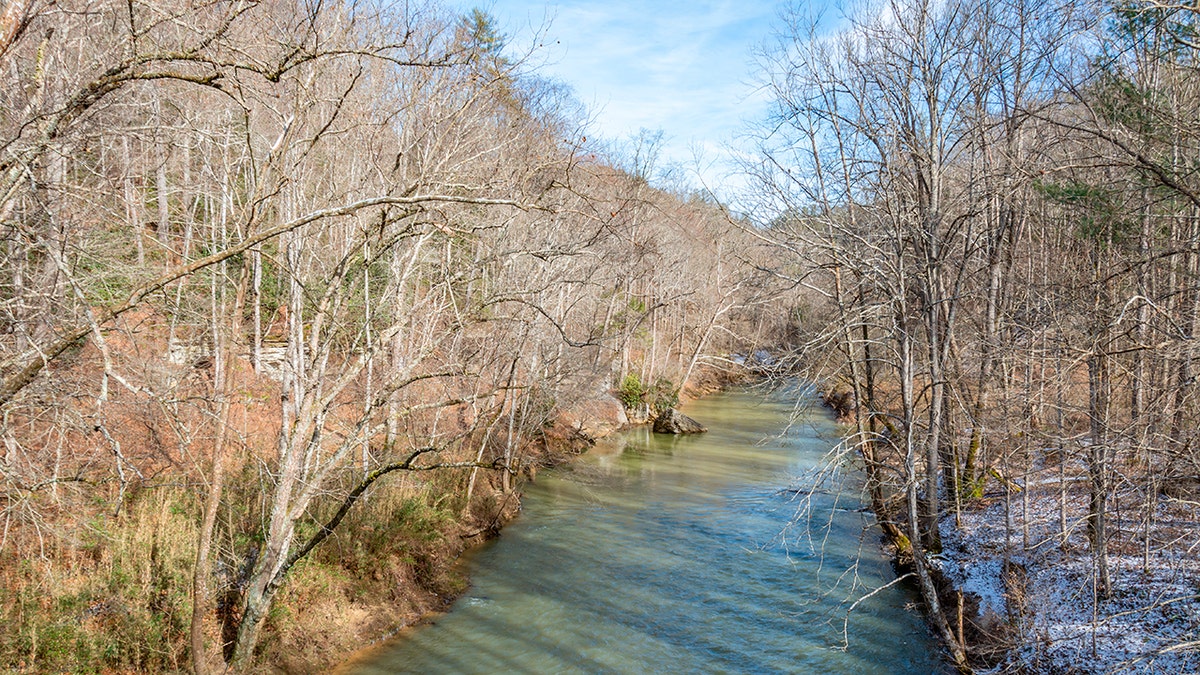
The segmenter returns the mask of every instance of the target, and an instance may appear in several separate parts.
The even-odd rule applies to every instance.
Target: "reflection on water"
[[[545,473],[525,491],[524,512],[496,541],[476,552],[471,563],[472,589],[436,622],[405,633],[359,673],[775,673],[944,673],[935,643],[912,604],[915,596],[901,587],[887,589],[860,604],[849,618],[847,649],[843,649],[843,623],[849,603],[895,577],[877,548],[876,538],[853,490],[799,491],[796,477],[814,469],[833,443],[835,428],[820,409],[788,425],[794,396],[733,392],[689,404],[687,412],[711,429],[707,435],[668,438],[641,428],[600,447],[566,469]],[[802,525],[789,526],[803,505],[811,522],[829,526],[811,533]]]

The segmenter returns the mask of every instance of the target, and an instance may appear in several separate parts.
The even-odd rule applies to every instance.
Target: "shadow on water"
[[[731,392],[691,404],[686,412],[709,426],[709,434],[683,438],[659,436],[640,428],[526,488],[524,515],[472,558],[473,589],[435,622],[405,633],[357,673],[510,673],[781,672],[945,673],[936,644],[913,606],[915,596],[897,585],[862,602],[849,619],[849,649],[843,649],[843,620],[850,602],[895,578],[889,564],[876,550],[877,535],[856,494],[834,490],[794,490],[795,478],[817,468],[837,431],[819,409],[792,420],[793,401],[783,395]],[[801,508],[824,529],[814,533],[794,521]]]

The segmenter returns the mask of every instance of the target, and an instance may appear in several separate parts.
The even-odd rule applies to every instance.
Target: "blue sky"
[[[643,2],[626,0],[452,0],[451,7],[464,13],[477,6],[493,15],[515,50],[529,45],[536,31],[543,28],[542,49],[535,58],[541,74],[569,84],[594,117],[593,133],[607,140],[625,140],[643,128],[664,133],[663,160],[681,165],[691,175],[696,169],[695,155],[698,150],[704,160],[702,171],[705,183],[721,196],[740,181],[731,177],[728,147],[746,120],[763,117],[767,100],[754,86],[753,50],[769,41],[777,25],[781,0],[695,0],[688,2]]]

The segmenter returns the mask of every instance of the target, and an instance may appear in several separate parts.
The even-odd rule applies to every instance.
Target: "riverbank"
[[[1105,600],[1099,590],[1094,556],[1086,537],[1086,467],[1077,462],[1061,466],[1053,453],[1044,452],[1029,472],[967,504],[958,517],[951,513],[940,520],[943,553],[936,558],[945,577],[976,611],[968,619],[975,640],[967,643],[982,673],[1022,672],[1031,674],[1076,673],[1083,675],[1110,673],[1200,673],[1200,562],[1197,552],[1199,521],[1195,501],[1163,494],[1150,512],[1140,506],[1142,485],[1120,485],[1114,490],[1109,561],[1112,595]]]
[[[605,415],[585,418],[585,433],[561,420],[525,452],[532,459],[507,493],[498,475],[481,474],[472,503],[461,509],[443,508],[445,500],[436,496],[425,504],[395,508],[369,503],[356,528],[365,541],[354,552],[328,551],[317,555],[315,560],[298,568],[279,601],[280,609],[265,631],[260,673],[301,673],[342,671],[402,631],[437,617],[468,589],[470,582],[462,558],[494,537],[521,512],[520,480],[534,480],[538,468],[558,464],[585,450],[597,439],[622,428]],[[608,406],[596,406],[593,411],[612,411]],[[447,490],[434,489],[429,494],[449,494]]]
[[[418,525],[420,545],[415,549],[409,544],[373,552],[382,560],[364,579],[336,568],[322,571],[319,578],[306,578],[301,571],[281,600],[287,620],[268,633],[264,647],[264,672],[295,673],[350,670],[397,634],[439,617],[471,585],[463,560],[472,550],[494,538],[522,510],[520,482],[506,493],[498,476],[487,476],[471,507],[458,512],[435,513]],[[605,386],[597,385],[592,393],[560,411],[552,425],[519,454],[528,458],[517,481],[535,480],[539,469],[559,465],[589,450],[597,442],[616,433],[653,422],[653,417],[637,417]],[[700,370],[681,399],[683,403],[708,396],[746,379],[734,375]]]
[[[930,557],[943,611],[976,673],[1022,673],[1030,675],[1132,673],[1200,673],[1200,508],[1200,500],[1154,481],[1155,467],[1140,466],[1132,451],[1117,449],[1114,461],[1119,466],[1138,468],[1149,479],[1116,481],[1109,497],[1108,560],[1111,594],[1104,598],[1097,558],[1087,534],[1090,477],[1086,461],[1051,447],[1013,458],[1022,469],[1019,473],[997,472],[989,476],[980,497],[964,499],[938,521],[942,552]],[[829,392],[823,400],[843,422],[853,417],[853,399],[844,392]]]

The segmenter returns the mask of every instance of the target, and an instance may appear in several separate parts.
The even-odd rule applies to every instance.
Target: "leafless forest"
[[[893,548],[909,565],[937,633],[958,668],[1030,672],[1200,672],[1200,408],[1196,339],[1200,291],[1200,11],[1194,3],[1031,0],[892,0],[853,7],[833,32],[797,5],[758,60],[773,112],[749,133],[758,151],[745,162],[753,188],[737,215],[705,194],[653,182],[654,135],[615,148],[587,138],[588,113],[563,85],[540,78],[482,11],[459,16],[431,2],[0,0],[0,496],[0,669],[22,672],[321,670],[462,589],[451,559],[512,515],[518,483],[627,418],[642,419],[737,372],[740,355],[763,347],[789,354],[778,367],[824,382],[848,425],[847,447],[867,474],[867,496]]]
[[[462,588],[446,571],[461,546],[495,528],[514,509],[514,482],[536,464],[588,441],[587,417],[620,394],[632,412],[670,404],[685,386],[704,387],[731,348],[774,340],[785,320],[756,312],[772,283],[745,228],[708,199],[649,186],[650,145],[608,154],[585,138],[586,113],[564,88],[528,72],[482,12],[459,17],[427,3],[6,0],[0,22],[0,251],[0,406],[3,412],[0,669],[22,671],[221,671],[259,667],[323,668]]]
[[[836,398],[853,427],[851,444],[865,462],[871,500],[893,545],[909,556],[935,628],[961,670],[985,666],[1021,672],[1200,672],[1200,606],[1197,602],[1200,478],[1196,368],[1200,225],[1200,11],[1194,3],[1025,1],[939,2],[898,0],[861,6],[836,33],[820,29],[801,7],[761,60],[775,108],[757,134],[760,158],[749,166],[778,216],[760,234],[791,254],[795,264],[779,271],[823,300],[803,353],[806,364],[840,383]]]

